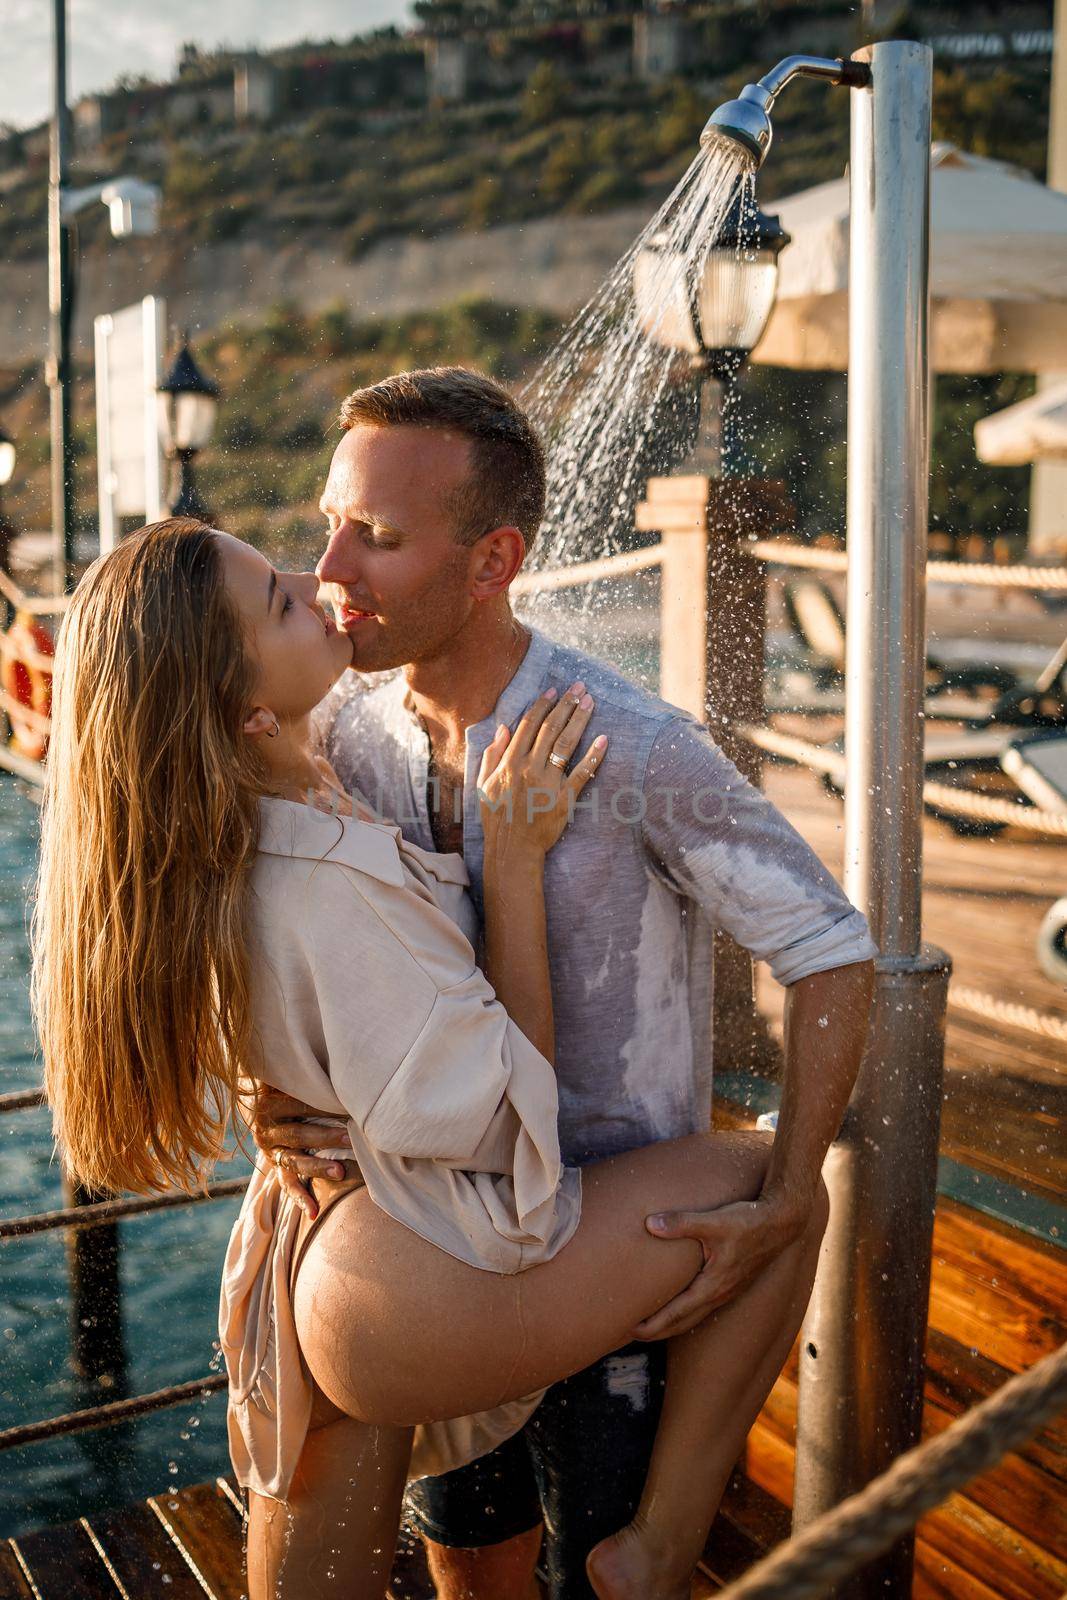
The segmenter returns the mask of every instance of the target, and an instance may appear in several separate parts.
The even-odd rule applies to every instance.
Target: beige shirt
[[[510,1020],[477,966],[471,940],[476,929],[462,858],[417,849],[394,826],[332,816],[283,800],[262,800],[259,854],[252,872],[248,924],[254,1015],[264,1080],[345,1121],[370,1197],[393,1218],[472,1267],[500,1273],[515,1273],[551,1257],[570,1239],[580,1219],[580,1174],[560,1163],[556,1080],[551,1065]],[[221,1294],[220,1331],[230,1379],[230,1444],[239,1481],[258,1492],[284,1499],[306,1433],[311,1393],[297,1342],[287,1287],[297,1215],[270,1167],[256,1169],[229,1244]],[[540,1395],[481,1416],[418,1430],[411,1475],[446,1471],[483,1453],[522,1427]]]

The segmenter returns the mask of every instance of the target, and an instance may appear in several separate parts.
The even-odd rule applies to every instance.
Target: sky
[[[70,100],[108,87],[123,73],[142,74],[159,81],[173,77],[181,45],[188,40],[207,48],[222,45],[267,49],[306,39],[345,39],[388,23],[404,24],[410,14],[407,0],[244,0],[75,0],[68,0],[68,55]],[[49,115],[51,95],[51,3],[47,0],[1,0],[3,48],[0,57],[0,121],[17,127],[36,124]]]

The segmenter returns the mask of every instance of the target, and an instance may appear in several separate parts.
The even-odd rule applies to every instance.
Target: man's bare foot
[[[598,1600],[690,1600],[691,1587],[688,1577],[679,1582],[676,1561],[670,1561],[634,1523],[630,1523],[616,1534],[597,1545],[587,1557],[587,1575]]]

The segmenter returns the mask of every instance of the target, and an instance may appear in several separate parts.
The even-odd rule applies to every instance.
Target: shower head
[[[701,135],[700,144],[704,150],[733,146],[740,149],[756,170],[760,167],[771,145],[773,134],[770,111],[779,92],[795,76],[813,77],[854,88],[866,87],[871,81],[870,69],[865,63],[851,60],[838,60],[797,55],[786,58],[755,84],[746,85],[737,98],[723,104],[711,115]]]

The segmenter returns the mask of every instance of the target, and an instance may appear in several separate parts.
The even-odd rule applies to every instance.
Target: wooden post
[[[71,1316],[71,1360],[76,1375],[121,1392],[125,1387],[126,1357],[122,1318],[118,1226],[112,1223],[83,1228],[73,1227],[66,1229]],[[64,1180],[64,1203],[68,1206],[86,1205],[105,1197]]]
[[[791,529],[794,520],[782,484],[764,480],[724,479],[692,474],[649,479],[646,498],[635,511],[638,531],[659,531],[662,544],[660,638],[661,663],[660,692],[663,698],[707,722],[715,740],[748,780],[759,786],[762,775],[762,754],[737,731],[746,724],[761,725],[764,719],[764,675],[766,568],[739,548],[742,538]],[[713,1031],[717,1061],[735,1070],[769,1073],[778,1061],[778,1050],[756,1009],[751,957],[724,933],[716,935]]]

